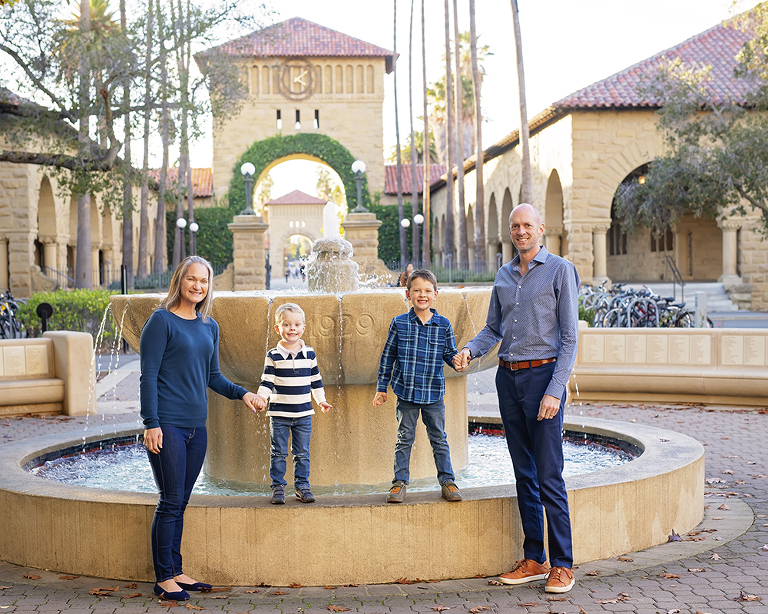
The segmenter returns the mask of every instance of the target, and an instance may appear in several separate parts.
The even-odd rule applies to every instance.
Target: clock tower
[[[363,160],[367,167],[368,186],[371,193],[384,188],[383,125],[384,75],[392,71],[395,58],[392,52],[301,18],[292,18],[220,46],[216,51],[226,53],[242,67],[242,74],[248,89],[248,97],[238,114],[227,118],[216,118],[220,127],[213,133],[213,176],[216,195],[220,197],[228,190],[236,161],[255,142],[277,135],[322,134],[335,139],[357,159]],[[313,159],[313,155],[298,154],[273,161],[269,168],[287,159],[296,158]]]

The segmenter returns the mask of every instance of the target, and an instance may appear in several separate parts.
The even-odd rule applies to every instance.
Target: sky
[[[641,3],[633,0],[518,0],[520,14],[529,118],[563,97],[687,39],[756,4],[754,0],[647,0]],[[510,0],[476,0],[477,28],[480,43],[489,45],[493,55],[485,61],[486,73],[483,88],[483,144],[486,148],[520,126],[514,40]],[[394,48],[393,0],[279,0],[266,3],[275,11],[274,22],[298,16],[388,49]],[[401,142],[409,132],[408,99],[408,36],[411,1],[397,0],[398,102]],[[427,81],[432,82],[441,76],[444,50],[444,1],[425,0],[427,15],[426,41],[427,53]],[[314,194],[314,172],[303,171],[304,183],[296,183],[298,167],[282,164],[275,169],[273,197],[297,188]],[[394,79],[391,73],[385,79],[384,134],[384,158],[389,156],[395,143],[394,98]],[[414,20],[414,104],[416,117],[421,115],[421,27],[420,0],[416,0]],[[209,166],[211,162],[210,140],[203,140],[194,148],[193,166]],[[468,0],[458,0],[459,31],[469,30]]]

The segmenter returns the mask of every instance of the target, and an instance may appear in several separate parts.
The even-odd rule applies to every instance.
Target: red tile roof
[[[385,165],[385,185],[384,192],[387,194],[397,194],[397,165]],[[402,166],[402,186],[403,194],[412,194],[411,168],[410,163],[404,163]],[[430,185],[440,180],[440,177],[445,174],[447,168],[443,165],[431,164],[430,169],[431,180]],[[422,193],[423,189],[424,175],[423,165],[419,164],[417,167],[417,193]]]
[[[276,205],[312,204],[320,204],[324,205],[329,201],[311,196],[299,190],[295,190],[287,194],[276,199],[271,200],[264,204],[271,206]]]
[[[294,18],[269,26],[242,37],[226,43],[215,48],[228,54],[243,57],[383,57],[386,61],[387,73],[392,71],[393,52],[299,17]]]
[[[742,102],[746,97],[746,82],[733,78],[733,71],[736,65],[735,57],[741,50],[745,42],[753,36],[751,32],[740,29],[734,25],[734,20],[728,20],[675,46],[575,92],[556,102],[553,106],[559,110],[578,108],[601,108],[656,107],[656,102],[640,95],[637,90],[646,76],[666,60],[680,59],[686,66],[702,68],[711,65],[711,80],[706,86],[714,93],[717,103],[729,98]]]
[[[213,177],[211,168],[192,168],[192,175],[193,193],[195,198],[204,198],[213,196]],[[178,175],[178,167],[172,167],[168,169],[168,178],[167,180],[169,184],[177,181]],[[150,169],[149,174],[152,179],[159,182],[160,173],[160,169]]]

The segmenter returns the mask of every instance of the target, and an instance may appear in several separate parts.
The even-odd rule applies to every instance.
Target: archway
[[[499,221],[497,208],[495,194],[492,194],[490,199],[488,208],[487,237],[487,260],[490,268],[497,269],[497,254],[502,253],[502,242],[499,233]]]
[[[552,170],[547,185],[545,201],[545,210],[544,215],[546,248],[551,253],[562,256],[567,255],[567,240],[565,236],[566,232],[563,223],[563,191],[559,175],[557,170]]]
[[[41,182],[38,200],[37,216],[38,236],[35,242],[35,264],[40,266],[44,274],[51,276],[55,275],[54,271],[58,270],[56,236],[57,238],[57,221],[55,201],[52,187],[49,178],[44,176]]]
[[[502,245],[502,260],[504,264],[511,261],[514,256],[514,250],[508,230],[509,226],[509,220],[513,207],[513,203],[510,189],[506,188],[503,195],[501,217],[500,224],[505,230],[499,234]]]
[[[298,282],[304,280],[304,265],[312,250],[313,240],[308,236],[304,234],[293,234],[283,239],[282,243],[283,263],[282,271],[278,268],[278,263],[272,263],[273,271],[276,274],[282,273],[287,282],[294,281]]]
[[[277,135],[254,143],[241,156],[234,166],[234,175],[229,188],[229,209],[239,213],[245,206],[245,186],[240,168],[244,162],[251,162],[255,167],[255,176],[258,182],[276,165],[287,160],[296,159],[311,160],[326,164],[337,173],[342,182],[347,199],[347,205],[350,210],[357,206],[356,181],[351,168],[355,158],[347,149],[334,139],[325,135],[301,133],[296,135],[286,136]],[[362,188],[362,198],[364,207],[370,204],[367,181],[364,176]]]

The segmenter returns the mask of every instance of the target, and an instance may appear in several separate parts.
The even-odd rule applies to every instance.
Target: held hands
[[[253,405],[250,409],[254,412],[262,412],[266,408],[267,404],[267,400],[259,394],[250,393],[253,397]]]
[[[385,392],[377,392],[373,400],[373,407],[375,408],[380,405],[381,405],[386,402],[387,398],[387,393]]]
[[[146,429],[144,433],[144,445],[148,451],[154,454],[159,454],[161,447],[162,449],[163,435],[160,427],[155,427],[157,428]]]
[[[323,413],[327,413],[331,408],[332,410],[332,405],[326,402],[320,402],[319,404]]]
[[[469,362],[471,361],[471,353],[468,348],[464,348],[452,358],[452,362],[454,367],[457,372],[462,372],[466,370],[469,366]]]
[[[560,400],[550,395],[545,394],[541,400],[537,421],[540,421],[544,419],[550,419],[557,415],[560,408]]]

